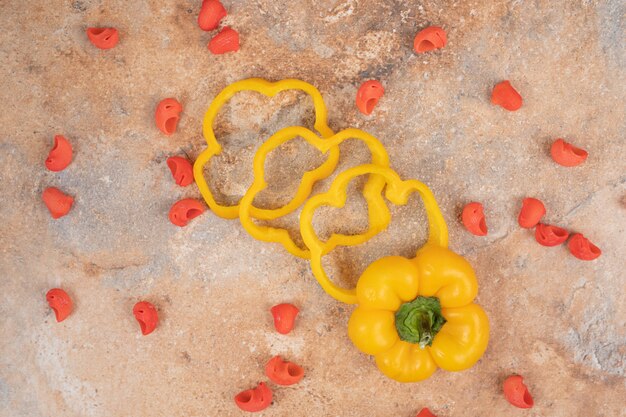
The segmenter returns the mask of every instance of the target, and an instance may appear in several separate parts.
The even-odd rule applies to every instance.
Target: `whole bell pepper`
[[[351,315],[348,325],[348,334],[355,346],[364,353],[374,355],[379,369],[390,378],[403,382],[414,382],[429,378],[438,367],[450,371],[460,371],[473,366],[483,354],[488,344],[489,326],[487,315],[481,307],[473,302],[477,292],[476,277],[470,265],[465,259],[444,247],[428,244],[419,250],[414,260],[396,256],[384,257],[371,264],[362,275],[357,284],[356,291],[358,306]]]

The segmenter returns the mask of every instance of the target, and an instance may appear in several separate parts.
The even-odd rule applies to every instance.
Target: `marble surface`
[[[223,21],[241,33],[241,51],[216,57],[205,49],[210,36],[195,25],[200,0],[24,1],[0,1],[0,94],[4,105],[0,117],[0,216],[0,417],[241,416],[231,397],[265,379],[262,366],[272,355],[281,354],[306,368],[306,378],[296,386],[275,389],[273,405],[259,416],[413,416],[426,405],[438,416],[625,417],[626,300],[624,290],[626,208],[624,3],[618,0],[454,1],[223,1],[230,15]],[[211,99],[228,83],[252,76],[276,80],[295,76],[318,86],[328,104],[331,128],[359,127],[375,135],[387,146],[394,169],[404,178],[418,178],[433,188],[450,226],[451,248],[470,259],[479,276],[479,302],[488,312],[492,328],[489,349],[476,367],[461,373],[440,372],[420,384],[399,384],[380,375],[371,358],[358,352],[345,335],[351,307],[333,301],[316,284],[308,265],[277,246],[249,238],[237,221],[226,221],[208,212],[181,229],[166,219],[170,205],[179,198],[200,196],[194,185],[183,189],[174,185],[165,161],[171,155],[197,156],[204,147],[200,121]],[[217,132],[225,148],[207,173],[224,203],[238,200],[252,179],[250,166],[256,146],[279,128],[293,124],[312,126],[312,105],[306,97],[287,93],[269,101],[251,93],[235,97],[219,118]],[[394,208],[391,228],[362,247],[339,250],[328,257],[327,266],[339,282],[352,286],[367,262],[387,254],[410,256],[423,242],[426,225],[420,202],[413,198],[407,206]],[[548,209],[546,221],[583,233],[604,250],[601,259],[585,263],[572,257],[565,247],[545,248],[536,243],[531,232],[517,227],[517,212],[524,196],[541,197]],[[269,162],[271,188],[258,198],[265,207],[289,200],[300,173],[323,160],[313,149],[297,142],[278,151]],[[321,232],[362,230],[367,220],[355,186],[346,209],[323,211],[315,220]],[[176,96],[185,108],[176,134],[166,138],[154,127],[153,114],[159,99]],[[531,410],[514,409],[502,398],[501,383],[511,372],[523,374],[537,405]],[[588,162],[570,170],[552,163],[548,145],[560,136],[590,151]],[[431,24],[443,25],[450,41],[444,51],[418,56],[411,51],[416,31]],[[75,147],[74,162],[62,173],[47,172],[43,164],[55,134],[65,134]],[[466,233],[458,220],[461,207],[470,200],[484,203],[490,235],[479,238]],[[372,78],[382,81],[386,94],[370,117],[359,114],[353,102],[360,82]],[[292,302],[302,308],[295,331],[286,337],[273,332],[269,307],[278,302]],[[508,78],[524,97],[523,109],[511,114],[489,103],[490,87]],[[76,202],[69,216],[53,221],[41,200],[41,191],[53,185],[75,196]],[[131,312],[137,300],[150,300],[159,310],[162,322],[154,333],[143,338]],[[75,312],[58,325],[44,299],[47,289],[64,287],[75,301]],[[85,27],[110,25],[120,29],[120,44],[111,51],[98,51],[86,40]],[[370,157],[360,144],[342,145],[342,168],[366,162]],[[295,214],[279,221],[297,233]]]

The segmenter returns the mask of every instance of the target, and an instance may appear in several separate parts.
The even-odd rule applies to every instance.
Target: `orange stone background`
[[[0,417],[239,416],[231,397],[265,379],[264,362],[277,353],[304,366],[307,375],[299,385],[274,389],[274,404],[259,416],[413,416],[426,405],[439,417],[503,416],[602,417],[625,416],[626,301],[624,293],[626,188],[624,3],[618,0],[502,1],[223,1],[230,15],[223,22],[240,32],[241,50],[217,57],[205,49],[211,36],[196,26],[200,0],[27,1],[0,1],[0,98],[0,188]],[[491,317],[491,340],[485,356],[473,369],[458,373],[438,372],[426,382],[404,385],[383,377],[371,358],[358,352],[347,339],[346,326],[352,307],[333,301],[316,284],[306,261],[295,259],[279,246],[254,240],[235,222],[206,213],[182,229],[169,224],[167,210],[179,198],[200,196],[196,187],[176,187],[165,162],[170,155],[197,156],[204,147],[200,120],[213,97],[229,83],[249,77],[298,78],[318,86],[328,105],[330,126],[335,130],[357,126],[384,142],[395,170],[404,178],[419,178],[432,188],[449,223],[451,248],[468,258],[477,271],[480,288],[477,300]],[[270,101],[252,93],[235,96],[218,119],[216,132],[225,149],[205,173],[223,202],[236,202],[252,181],[251,160],[258,145],[278,129],[293,124],[312,127],[312,104],[304,95],[284,93]],[[391,228],[362,247],[336,250],[325,263],[339,283],[352,286],[368,262],[388,254],[411,256],[424,240],[426,224],[420,201],[413,197],[406,207],[394,207]],[[586,235],[604,251],[598,261],[580,262],[564,246],[548,248],[537,245],[531,231],[520,229],[515,218],[525,196],[539,197],[547,206],[546,221]],[[270,188],[259,197],[259,204],[269,208],[290,200],[301,174],[324,158],[300,140],[275,151],[268,162]],[[344,210],[322,210],[315,219],[320,233],[360,231],[366,226],[366,214],[356,185]],[[165,137],[153,125],[154,106],[165,97],[177,97],[185,108],[175,136]],[[537,405],[531,410],[514,409],[501,395],[502,380],[511,373],[523,374]],[[551,162],[548,145],[558,136],[590,151],[586,164],[569,170]],[[65,134],[74,146],[74,162],[60,174],[47,171],[43,164],[55,134]],[[411,49],[416,31],[431,24],[444,26],[449,40],[444,50],[417,56]],[[481,239],[465,232],[458,219],[462,206],[471,200],[484,203],[490,233]],[[370,78],[382,81],[386,93],[370,117],[359,114],[353,101],[359,84]],[[77,199],[69,216],[53,221],[40,199],[43,188],[57,186]],[[280,302],[294,302],[301,310],[296,329],[286,337],[274,332],[269,307]],[[489,103],[491,86],[508,78],[525,99],[518,112],[507,112]],[[150,300],[159,310],[161,321],[155,333],[143,338],[131,310],[138,300]],[[75,312],[58,325],[44,297],[52,287],[64,287],[75,301]],[[116,26],[121,40],[113,50],[99,51],[86,40],[87,26]],[[342,169],[369,161],[368,151],[355,141],[342,145]],[[277,222],[297,233],[297,213]]]

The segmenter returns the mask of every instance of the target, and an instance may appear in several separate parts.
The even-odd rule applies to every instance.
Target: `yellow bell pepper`
[[[414,382],[429,378],[438,367],[450,371],[459,371],[471,367],[480,359],[487,347],[489,336],[489,322],[484,310],[473,302],[478,290],[475,274],[469,263],[462,257],[447,249],[448,236],[447,227],[432,193],[424,184],[416,180],[403,181],[392,169],[369,164],[357,166],[339,174],[327,192],[311,197],[304,207],[300,217],[301,233],[311,252],[311,264],[314,275],[326,293],[341,301],[358,304],[348,322],[348,335],[356,347],[364,353],[374,355],[379,369],[390,378],[403,382]],[[393,204],[404,205],[413,192],[418,192],[423,199],[429,222],[429,239],[413,259],[396,256],[384,257],[372,263],[359,278],[355,289],[341,288],[331,281],[324,271],[321,258],[341,243],[335,234],[325,243],[316,236],[312,223],[315,210],[324,205],[341,207],[345,204],[347,184],[354,178],[366,174],[374,174],[384,178],[387,185],[385,195]]]
[[[414,259],[393,256],[381,258],[370,265],[359,279],[356,289],[358,306],[351,315],[348,325],[348,335],[356,347],[363,352],[375,356],[377,366],[387,376],[400,382],[414,382],[428,378],[438,367],[450,371],[459,371],[471,367],[480,359],[487,347],[489,336],[489,321],[483,309],[472,302],[478,290],[475,275],[467,260],[447,249],[430,244],[420,249]]]

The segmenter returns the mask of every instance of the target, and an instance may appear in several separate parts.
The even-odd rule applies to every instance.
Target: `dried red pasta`
[[[63,135],[56,135],[54,138],[54,144],[46,159],[45,164],[48,170],[57,172],[63,170],[71,163],[73,152],[72,147],[68,140]]]
[[[508,80],[505,80],[495,85],[492,92],[491,103],[498,105],[509,111],[515,111],[521,108],[523,101],[521,96],[512,86]]]
[[[504,381],[503,388],[505,398],[513,405],[519,408],[532,408],[534,404],[533,399],[526,386],[523,382],[522,376],[518,375],[511,375]]]
[[[67,318],[71,313],[73,309],[73,303],[70,297],[64,290],[57,288],[53,288],[47,292],[46,299],[50,307],[55,314],[56,320],[57,322],[61,322]]]
[[[442,48],[447,44],[447,36],[445,31],[440,27],[432,26],[424,29],[418,33],[414,39],[414,51],[417,53],[423,53]]]
[[[178,156],[174,156],[167,159],[167,164],[176,183],[181,186],[186,186],[194,182],[193,171],[192,165],[189,160],[183,157]]]
[[[183,109],[182,105],[174,98],[167,98],[158,103],[155,113],[155,119],[156,125],[165,135],[169,136],[173,134],[176,130],[180,115]]]
[[[540,222],[541,218],[545,215],[546,211],[544,204],[539,200],[535,198],[524,198],[522,208],[519,215],[518,220],[519,225],[524,228],[533,228]]]
[[[279,385],[292,385],[298,383],[304,376],[304,369],[293,362],[284,361],[280,356],[274,356],[267,364],[265,370],[266,375],[270,380]]]
[[[417,415],[416,417],[437,417],[436,415],[431,412],[428,408],[423,408]]]
[[[580,148],[578,148],[566,142],[562,139],[558,139],[551,145],[551,155],[553,160],[558,164],[567,167],[573,167],[582,164],[588,158],[588,152]]]
[[[175,225],[182,227],[186,226],[188,222],[202,214],[205,210],[205,206],[197,200],[189,198],[177,202],[170,208],[169,217],[170,221]]]
[[[565,229],[556,226],[539,223],[536,227],[535,232],[535,237],[537,242],[544,246],[550,247],[559,245],[565,242],[569,236],[569,232]]]
[[[595,259],[599,257],[602,253],[600,249],[592,243],[580,233],[577,233],[573,235],[568,243],[568,248],[572,254],[577,258],[581,260],[590,261]]]
[[[226,26],[214,37],[210,41],[208,45],[209,51],[214,54],[222,54],[230,52],[234,52],[239,50],[239,36],[238,32],[227,26]]]
[[[74,201],[74,198],[70,196],[65,194],[57,188],[53,187],[49,187],[44,190],[42,194],[42,198],[50,213],[53,218],[57,219],[64,216],[69,213]]]
[[[256,388],[243,391],[236,395],[234,398],[236,404],[241,410],[249,412],[256,412],[264,410],[271,404],[273,395],[271,389],[264,384],[266,383],[260,382]]]
[[[366,115],[370,115],[384,93],[384,89],[381,83],[376,80],[370,80],[363,83],[357,91],[356,104],[360,112]]]
[[[462,214],[462,221],[466,229],[471,233],[477,236],[486,236],[488,231],[486,223],[482,204],[477,202],[471,202],[464,207]]]
[[[299,309],[292,304],[286,303],[281,303],[283,304],[276,305],[271,308],[271,312],[273,316],[275,329],[282,334],[287,334],[293,329],[295,322],[296,317],[299,313]]]
[[[198,16],[198,24],[201,29],[205,31],[211,31],[217,28],[221,20],[227,15],[227,11],[219,0],[204,0],[202,4],[201,9]]]
[[[158,314],[156,309],[150,302],[142,301],[135,304],[133,308],[133,313],[136,319],[140,326],[143,335],[147,335],[153,332],[157,326],[158,322]]]
[[[88,37],[92,44],[98,48],[106,50],[115,47],[119,40],[119,35],[117,29],[113,28],[101,28],[89,27],[86,31]]]

